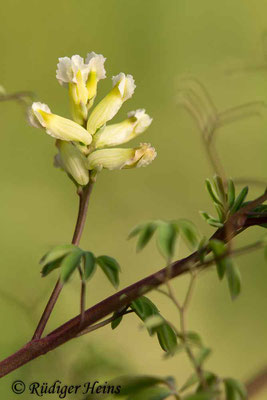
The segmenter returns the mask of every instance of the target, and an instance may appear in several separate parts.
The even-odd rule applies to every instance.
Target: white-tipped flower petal
[[[81,123],[83,123],[83,120],[87,118],[87,111],[86,106],[88,99],[88,90],[86,86],[88,76],[90,69],[89,65],[85,63],[83,58],[78,55],[75,55],[70,58],[67,57],[59,58],[59,62],[57,66],[56,76],[60,84],[65,86],[69,86],[69,92],[72,105],[71,105],[74,118],[78,123],[81,118]]]
[[[53,137],[59,139],[67,141],[76,141],[88,145],[91,143],[92,139],[91,135],[81,126],[73,121],[51,113],[50,109],[47,105],[40,103],[33,103],[29,115],[29,119],[32,125],[36,127],[40,127],[41,126],[45,128],[47,133]]]
[[[45,127],[45,122],[43,118],[41,113],[38,111],[40,110],[51,114],[50,108],[45,104],[40,102],[34,102],[28,110],[28,118],[29,122],[33,127],[40,128]]]
[[[139,167],[147,165],[153,161],[156,156],[155,149],[148,144],[141,144],[140,147],[136,148],[121,149],[117,148],[113,149],[107,149],[97,150],[90,154],[87,159],[88,161],[87,167],[91,170],[93,169],[100,170],[104,168],[111,170],[117,169]]]
[[[72,62],[70,58],[68,57],[60,57],[57,65],[56,76],[57,79],[61,85],[66,85],[70,82],[72,82],[73,78]]]
[[[95,107],[90,116],[87,123],[87,128],[88,132],[92,135],[107,122],[113,118],[117,113],[121,107],[124,101],[125,101],[131,97],[134,91],[135,87],[134,81],[132,76],[130,75],[125,76],[124,72],[120,74],[113,78],[113,83],[114,87],[106,97]]]
[[[92,52],[87,54],[86,61],[89,67],[89,73],[86,85],[88,93],[88,100],[89,98],[88,108],[89,108],[93,105],[94,99],[97,93],[97,87],[98,81],[105,78],[106,76],[106,72],[104,66],[104,65],[106,58],[102,56],[104,55],[93,53],[95,52]]]
[[[153,119],[147,114],[146,115],[145,109],[137,109],[139,110],[129,112],[128,114],[128,118],[132,120],[134,124],[134,130],[136,134],[139,134],[144,132],[151,124]]]
[[[83,81],[86,83],[90,69],[89,65],[86,63],[84,63],[84,59],[78,55],[75,55],[70,58],[69,57],[65,57],[59,58],[59,61],[57,65],[56,77],[61,85],[65,85],[72,82],[73,83],[77,83],[77,74],[80,70]]]
[[[71,143],[63,141],[58,141],[57,146],[59,150],[59,154],[55,158],[55,163],[62,168],[73,177],[74,180],[80,185],[86,185],[89,181],[89,172],[87,168],[87,161],[86,157],[82,154],[76,146]]]
[[[152,122],[152,118],[147,114],[146,114],[144,109],[140,109],[135,111],[128,113],[128,118],[124,121],[120,123],[107,126],[100,130],[94,135],[93,139],[93,143],[96,148],[119,145],[127,142],[131,140],[138,135],[145,131]]]
[[[88,53],[86,59],[85,58],[85,62],[89,67],[89,71],[92,72],[92,71],[97,73],[96,74],[97,80],[100,80],[106,78],[106,72],[104,66],[106,59],[102,54],[97,54],[94,52],[90,52],[92,53]]]
[[[123,72],[112,78],[114,88],[116,86],[117,86],[121,94],[123,101],[125,101],[130,98],[131,98],[133,94],[136,87],[134,80],[132,75],[125,75]]]
[[[135,156],[137,160],[136,166],[137,168],[149,165],[156,157],[157,156],[157,152],[156,152],[154,147],[153,147],[148,143],[142,143],[144,144],[140,144],[140,148],[138,149],[136,149],[136,153]]]

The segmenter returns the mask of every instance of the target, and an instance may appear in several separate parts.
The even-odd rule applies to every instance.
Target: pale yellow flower
[[[66,172],[70,174],[75,181],[80,185],[86,185],[89,181],[89,172],[87,166],[87,159],[79,150],[75,145],[69,142],[57,140],[57,145],[59,152],[55,159],[55,165],[63,168]]]
[[[113,78],[113,88],[104,99],[103,98],[94,109],[88,119],[87,126],[88,131],[92,136],[100,128],[115,116],[121,107],[123,103],[133,95],[136,86],[135,85],[133,77],[130,75],[126,75],[123,73],[121,73]]]
[[[64,118],[55,114],[52,114],[49,108],[46,104],[37,102],[33,103],[29,112],[29,120],[32,125],[36,127],[43,127],[49,135],[57,139],[68,141],[75,141],[80,142],[86,145],[90,144],[92,140],[91,136],[86,129],[71,120]]]
[[[128,118],[122,122],[115,124],[106,126],[98,131],[93,137],[93,146],[96,148],[119,145],[127,142],[133,139],[137,136],[142,133],[151,125],[152,119],[148,114],[146,114],[144,109],[140,109],[128,113]]]
[[[149,144],[145,143],[138,146],[140,147],[123,149],[119,148],[107,149],[103,149],[97,150],[90,154],[87,159],[88,161],[87,165],[90,171],[94,169],[99,171],[103,168],[111,170],[138,167],[145,166],[151,163],[155,158],[157,154],[154,148]]]

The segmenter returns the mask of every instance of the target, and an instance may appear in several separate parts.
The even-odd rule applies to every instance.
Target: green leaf
[[[120,267],[117,261],[113,258],[109,256],[104,255],[102,256],[97,257],[96,261],[107,277],[113,286],[117,289],[119,285],[119,277]]]
[[[250,211],[255,212],[260,214],[263,213],[267,213],[267,206],[266,204],[263,204],[259,205],[252,210]],[[248,204],[250,203],[248,202],[247,202]],[[254,217],[253,214],[252,217]],[[248,217],[250,217],[249,215]]]
[[[146,317],[145,324],[146,328],[150,329],[159,327],[160,326],[163,324],[164,324],[164,320],[162,316],[159,314],[154,314],[156,315],[152,315],[147,318]]]
[[[194,385],[199,383],[199,376],[195,373],[193,373],[187,380],[183,386],[181,387],[180,392],[182,392],[186,390],[190,387]],[[212,377],[216,377],[216,375],[210,372],[204,370],[203,375],[206,381]]]
[[[54,270],[59,268],[61,264],[63,257],[61,257],[61,258],[49,263],[44,266],[41,272],[42,276],[42,277],[46,277],[48,274]]]
[[[191,249],[193,249],[197,248],[199,241],[199,235],[197,230],[195,226],[191,221],[184,219],[180,219],[174,222],[174,223],[182,237],[187,243]]]
[[[235,188],[234,183],[232,179],[229,179],[228,182],[228,205],[229,209],[231,209],[235,201]]]
[[[202,365],[210,355],[211,354],[211,350],[212,349],[208,348],[205,347],[201,349],[196,357],[196,361],[199,366],[203,366]]]
[[[86,251],[83,256],[84,262],[84,279],[87,280],[91,279],[96,270],[96,260],[94,255],[92,252]]]
[[[218,215],[219,221],[219,222],[223,223],[225,220],[225,216],[224,211],[221,206],[220,206],[216,204],[215,203],[215,207]]]
[[[155,305],[151,300],[144,296],[141,297],[133,301],[130,306],[133,311],[137,314],[142,321],[146,321],[145,320],[153,315],[157,315],[160,313]]]
[[[227,274],[228,284],[232,300],[234,300],[240,294],[241,290],[241,277],[240,272],[237,266],[233,264],[233,262],[229,259],[228,258],[227,271],[226,269]]]
[[[236,400],[236,394],[237,394],[239,399],[246,400],[248,395],[247,396],[247,391],[244,385],[240,382],[239,381],[232,378],[225,378],[224,381],[225,388],[226,394],[226,399],[228,400],[232,400],[232,399]]]
[[[174,354],[177,346],[177,338],[176,334],[169,324],[165,323],[160,326],[156,329],[158,340],[161,347],[165,352],[172,354]]]
[[[210,196],[214,203],[216,203],[220,205],[222,205],[222,204],[215,189],[212,184],[210,180],[208,179],[206,179],[206,186],[207,190],[210,195]]]
[[[43,267],[44,266],[63,257],[67,254],[77,249],[77,246],[70,244],[63,244],[65,245],[60,245],[56,246],[48,252],[41,258],[40,263]]]
[[[133,228],[130,232],[128,236],[128,239],[130,239],[138,235],[143,229],[146,225],[146,223],[141,223],[143,224],[139,224]]]
[[[186,390],[192,386],[198,383],[199,383],[199,376],[195,373],[193,373],[193,374],[189,376],[189,377],[184,384],[180,389],[180,392],[182,392]]]
[[[219,392],[219,387],[220,381],[218,377],[214,374],[210,372],[204,372],[205,382],[205,388],[206,392],[212,393],[214,394]],[[203,387],[201,383],[199,383],[198,388],[197,386],[196,392],[201,392],[203,391]]]
[[[151,222],[151,223],[146,224],[140,232],[140,234],[137,242],[137,246],[136,248],[137,252],[141,251],[148,243],[152,237],[157,227],[155,223]]]
[[[164,319],[160,314],[157,308],[151,300],[144,296],[143,296],[138,299],[132,302],[130,306],[133,310],[145,324],[148,331],[150,335],[157,333],[158,340],[161,346],[164,351],[170,354],[174,354],[175,350],[177,346],[177,338],[176,334],[172,328]]]
[[[229,386],[226,382],[225,384],[225,394],[226,400],[239,400],[239,395],[237,398],[236,393],[234,389],[230,384]]]
[[[159,384],[166,384],[166,380],[160,377],[153,376],[149,376],[143,375],[145,376],[124,376],[113,380],[112,383],[113,386],[121,386],[121,390],[119,394],[116,395],[119,396],[119,397],[129,395],[133,393],[135,394],[139,393],[145,389],[155,386]]]
[[[116,329],[119,325],[121,322],[123,318],[122,314],[121,316],[120,316],[111,322],[111,326],[112,330]],[[115,317],[115,314],[114,315]]]
[[[218,194],[220,200],[222,204],[224,204],[226,200],[226,196],[223,182],[221,177],[217,175],[214,178],[214,182],[217,190],[216,190]]]
[[[201,216],[206,222],[211,219],[214,219],[211,215],[206,212],[202,211],[199,212]]]
[[[163,400],[169,397],[172,393],[169,389],[161,387],[156,387],[152,388],[146,389],[142,391],[129,396],[127,399],[128,400]]]
[[[200,261],[203,263],[205,261],[205,257],[207,249],[208,243],[209,243],[206,237],[203,237],[200,241],[198,246],[198,250]]]
[[[224,277],[228,262],[227,257],[223,257],[226,253],[227,249],[225,245],[222,241],[215,239],[211,240],[210,239],[209,245],[214,255],[217,259],[215,260],[217,269],[218,276],[220,280]]]
[[[75,270],[80,265],[82,254],[83,256],[83,251],[79,249],[75,248],[77,249],[73,251],[64,257],[61,263],[61,280],[64,284],[68,281],[72,274]]]
[[[231,209],[231,213],[233,214],[239,210],[242,206],[245,200],[249,190],[247,186],[243,188],[238,196],[235,201]]]
[[[210,225],[217,228],[221,228],[225,225],[219,221],[215,219],[209,219],[208,218],[207,223]]]
[[[193,344],[197,346],[202,346],[203,344],[202,340],[200,336],[197,332],[191,331],[187,331],[186,334],[186,340],[191,342]]]
[[[177,235],[177,231],[172,223],[162,222],[158,227],[158,236],[157,241],[158,247],[162,255],[169,261],[171,260],[174,254],[175,243]]]
[[[133,311],[138,315],[140,319],[144,320],[144,311],[143,300],[142,302],[143,297],[140,297],[132,302],[130,306]]]

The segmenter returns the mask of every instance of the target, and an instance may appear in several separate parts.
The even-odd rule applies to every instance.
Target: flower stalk
[[[78,191],[79,199],[79,208],[78,215],[73,236],[71,243],[75,245],[79,245],[83,230],[85,225],[87,212],[90,198],[94,183],[94,180],[91,180],[88,185]],[[32,340],[40,339],[43,333],[52,312],[63,287],[62,283],[59,278],[51,295],[43,313],[33,336]],[[81,301],[81,319],[83,319],[84,309],[84,301],[85,293],[84,286],[82,280]]]

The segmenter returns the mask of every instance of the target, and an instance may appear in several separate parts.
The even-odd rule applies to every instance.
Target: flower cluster
[[[55,165],[63,169],[79,185],[86,185],[89,181],[90,171],[100,171],[103,167],[109,170],[145,166],[152,162],[156,156],[155,149],[149,144],[145,143],[135,148],[110,148],[126,143],[146,130],[153,121],[143,108],[130,112],[125,120],[119,123],[106,125],[117,113],[125,101],[132,97],[136,86],[132,76],[121,73],[112,78],[113,88],[91,111],[97,92],[98,81],[107,77],[104,65],[106,59],[101,55],[92,52],[84,59],[78,55],[60,58],[57,67],[56,76],[60,84],[68,89],[71,107],[72,119],[68,119],[52,113],[48,105],[38,102],[34,102],[29,111],[29,120],[32,126],[44,129],[51,136],[55,138],[58,152],[55,158]]]

